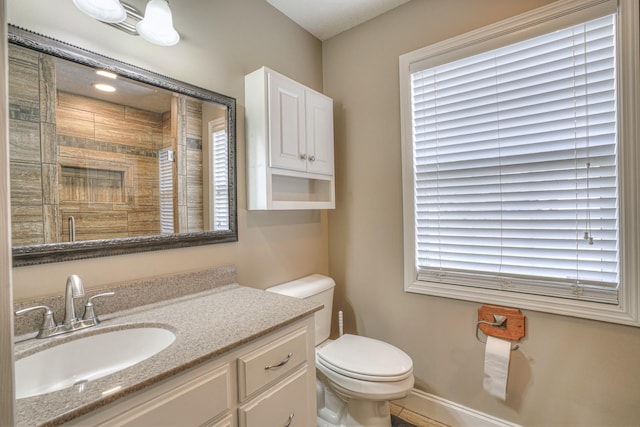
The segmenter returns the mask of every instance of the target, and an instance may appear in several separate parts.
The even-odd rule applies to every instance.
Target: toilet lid
[[[412,359],[401,350],[387,343],[367,337],[345,334],[333,342],[321,348],[317,352],[318,362],[332,370],[348,377],[373,381],[399,381],[406,378],[412,374]]]

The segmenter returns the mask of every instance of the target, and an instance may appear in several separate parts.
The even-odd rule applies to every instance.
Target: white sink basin
[[[85,383],[129,367],[154,355],[166,348],[175,340],[175,336],[170,330],[154,327],[141,327],[107,332],[84,337],[51,347],[18,360],[15,364],[16,394],[17,399],[48,393],[76,385],[80,387]]]

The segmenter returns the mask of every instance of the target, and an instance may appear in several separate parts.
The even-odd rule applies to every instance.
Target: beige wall
[[[93,20],[82,13],[69,1],[10,0],[7,5],[8,22],[142,67],[187,82],[234,97],[237,101],[237,137],[238,217],[239,241],[234,243],[179,249],[13,269],[14,299],[26,299],[39,295],[61,292],[67,275],[73,273],[83,277],[88,288],[120,281],[229,264],[237,264],[239,282],[243,284],[261,288],[315,272],[328,273],[328,226],[326,212],[250,212],[246,211],[244,128],[244,75],[265,64],[317,90],[322,90],[321,43],[274,9],[263,0],[247,0],[237,1],[219,0],[171,2],[175,26],[182,36],[181,42],[175,47],[158,47]],[[144,11],[145,0],[132,0],[132,4]]]
[[[326,94],[334,98],[336,127],[335,133],[337,210],[329,213],[329,271],[338,284],[336,307],[345,311],[346,329],[389,341],[407,351],[415,361],[416,388],[483,412],[527,426],[640,426],[640,329],[527,311],[528,331],[519,351],[513,353],[510,374],[509,397],[506,403],[495,400],[482,390],[484,346],[475,340],[474,330],[478,304],[403,292],[403,262],[401,164],[398,79],[398,57],[402,54],[545,4],[549,0],[414,0],[378,18],[331,39],[323,44],[324,89]]]

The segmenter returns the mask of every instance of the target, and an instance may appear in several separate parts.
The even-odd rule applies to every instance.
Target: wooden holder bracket
[[[490,305],[483,305],[478,310],[478,322],[495,323],[494,315],[506,316],[506,320],[502,326],[494,326],[483,323],[478,323],[477,326],[484,334],[513,341],[517,341],[525,336],[525,317],[519,309]]]

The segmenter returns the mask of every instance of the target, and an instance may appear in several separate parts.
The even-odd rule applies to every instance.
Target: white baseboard
[[[456,403],[416,389],[413,389],[411,393],[405,398],[392,402],[411,411],[431,419],[448,425],[452,427],[520,427],[519,425],[475,410]]]

